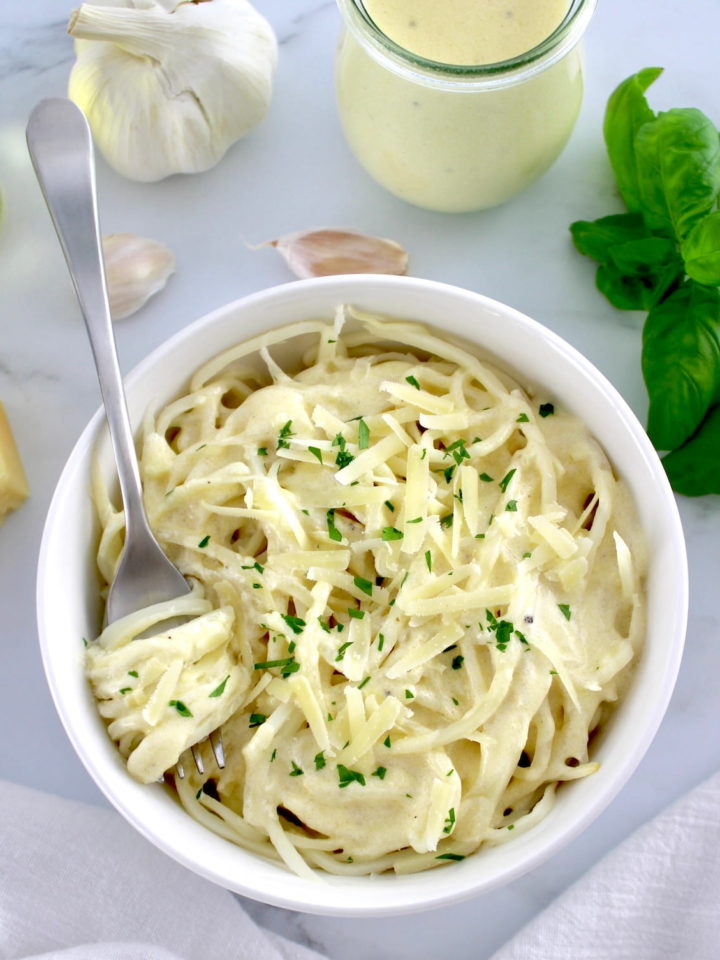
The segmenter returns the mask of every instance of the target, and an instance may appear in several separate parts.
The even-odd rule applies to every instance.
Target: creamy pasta
[[[115,622],[88,648],[87,669],[101,712],[134,777],[149,783],[165,774],[188,813],[219,834],[302,875],[424,871],[509,839],[532,827],[551,807],[558,784],[594,773],[589,743],[627,684],[643,640],[645,550],[630,495],[581,421],[462,347],[419,326],[342,307],[334,321],[303,321],[258,337],[215,357],[194,375],[187,394],[145,420],[141,466],[148,517],[167,553],[196,585],[191,596]],[[93,490],[103,531],[97,559],[104,580],[110,583],[123,545],[123,514],[112,504],[98,469]],[[182,779],[173,767],[184,751],[221,725],[227,766],[200,776],[186,758]],[[188,618],[178,627],[162,629],[170,616]],[[287,344],[303,343],[290,362]]]

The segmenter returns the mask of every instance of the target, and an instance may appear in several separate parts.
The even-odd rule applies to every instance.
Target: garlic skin
[[[68,31],[75,39],[76,61],[70,74],[68,95],[87,116],[96,143],[110,165],[130,180],[157,181],[175,173],[196,173],[213,167],[230,146],[262,121],[268,109],[277,57],[277,40],[268,22],[245,0],[102,0],[92,4],[83,4],[71,14]]]
[[[270,242],[283,257],[293,273],[300,278],[363,273],[406,274],[408,265],[408,255],[402,246],[394,241],[349,230],[326,228],[320,228],[314,230],[292,233]]]
[[[175,257],[167,247],[157,241],[126,233],[106,235],[102,239],[102,246],[111,315],[113,320],[124,319],[139,310],[151,296],[163,289],[169,277],[175,270]]]

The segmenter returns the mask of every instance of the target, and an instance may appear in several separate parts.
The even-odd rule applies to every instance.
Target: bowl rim
[[[433,280],[372,274],[368,275],[344,275],[295,281],[251,293],[198,318],[155,347],[124,379],[129,395],[164,356],[174,354],[181,346],[233,317],[274,303],[290,305],[305,293],[341,303],[362,299],[364,292],[407,291],[464,301],[466,307],[493,314],[546,342],[550,349],[585,378],[633,444],[651,477],[664,510],[659,522],[669,540],[669,562],[674,569],[674,595],[660,684],[653,689],[653,703],[643,709],[644,724],[610,775],[599,781],[600,788],[591,792],[585,809],[567,826],[545,841],[531,830],[502,847],[516,851],[491,877],[476,877],[472,866],[477,854],[449,869],[392,878],[396,895],[388,896],[388,884],[376,882],[382,878],[332,878],[329,885],[295,877],[287,884],[246,882],[185,852],[175,840],[150,827],[144,816],[155,800],[136,808],[127,802],[120,779],[130,780],[121,762],[95,754],[76,719],[59,682],[52,645],[53,623],[46,600],[51,581],[54,540],[68,491],[80,482],[104,422],[104,408],[97,410],[78,438],[58,479],[46,517],[38,559],[36,596],[38,629],[44,670],[54,703],[67,734],[84,767],[113,806],[148,840],[197,874],[245,896],[280,907],[310,913],[350,917],[395,915],[445,906],[504,885],[536,867],[572,841],[608,806],[636,769],[655,736],[666,711],[681,662],[688,611],[688,565],[678,507],[660,461],[638,419],[617,390],[595,366],[559,335],[516,309],[477,292]],[[208,850],[221,850],[207,838],[229,845],[183,812],[184,817],[203,832]],[[259,857],[233,846],[231,859],[258,864]],[[413,879],[431,875],[439,881],[430,887]],[[210,347],[196,365],[219,352],[217,347]],[[482,349],[482,344],[472,336],[462,335]],[[237,335],[238,343],[254,333]],[[421,317],[419,322],[437,326]],[[393,308],[388,315],[400,316]],[[457,335],[450,325],[449,335]]]

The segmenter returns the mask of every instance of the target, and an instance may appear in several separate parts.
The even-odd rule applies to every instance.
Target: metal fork
[[[33,110],[27,125],[27,144],[34,168],[64,254],[84,318],[97,371],[116,463],[125,517],[125,546],[107,598],[106,617],[108,624],[152,604],[187,595],[191,588],[182,574],[167,557],[151,531],[144,508],[139,470],[116,351],[108,300],[96,198],[94,156],[90,128],[82,111],[69,99],[44,99]],[[209,738],[216,761],[221,768],[226,764],[220,732]],[[198,772],[205,773],[202,755],[198,744],[191,748]],[[184,776],[184,768],[180,762],[175,766],[179,776]]]

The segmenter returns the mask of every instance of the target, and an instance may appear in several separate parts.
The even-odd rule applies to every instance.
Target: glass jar
[[[564,148],[576,121],[583,95],[582,59],[579,44],[598,0],[573,0],[561,24],[542,42],[514,58],[484,65],[453,65],[430,60],[406,50],[384,34],[371,18],[361,0],[337,0],[344,23],[337,54],[336,75],[339,112],[348,143],[367,172],[391,193],[417,206],[445,212],[471,211],[499,205],[529,186],[548,169]]]

